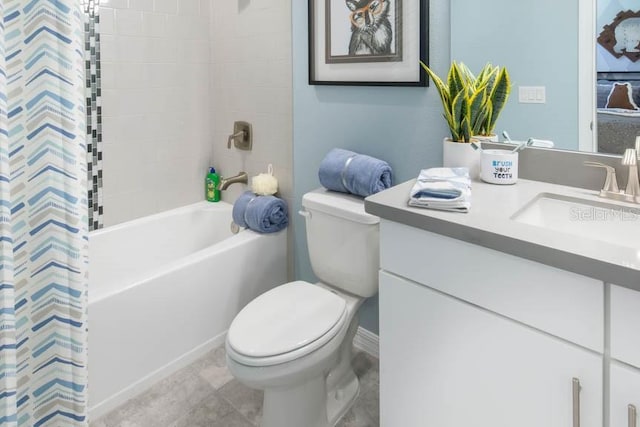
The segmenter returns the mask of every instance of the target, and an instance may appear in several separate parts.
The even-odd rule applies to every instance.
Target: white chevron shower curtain
[[[84,100],[83,30],[80,0],[0,0],[0,122],[0,426],[87,426],[87,256],[87,178]]]

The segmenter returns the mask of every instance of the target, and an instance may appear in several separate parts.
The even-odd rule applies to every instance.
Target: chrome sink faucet
[[[616,170],[611,166],[601,163],[588,161],[584,162],[585,166],[604,168],[607,172],[606,178],[602,190],[600,190],[599,196],[605,198],[621,201],[640,204],[640,182],[638,174],[638,152],[634,149],[627,149],[622,159],[622,164],[629,167],[627,184],[625,190],[620,190],[618,186],[616,175]],[[640,138],[636,142],[636,146],[640,148]]]
[[[241,171],[236,175],[231,177],[225,178],[221,178],[218,189],[221,191],[225,190],[231,185],[235,183],[239,183],[248,184],[248,175],[245,171]]]
[[[635,203],[640,203],[640,183],[638,175],[638,155],[635,149],[627,149],[623,157],[622,162],[623,165],[628,166],[629,170],[628,179],[627,185],[625,190],[625,194],[634,198]]]

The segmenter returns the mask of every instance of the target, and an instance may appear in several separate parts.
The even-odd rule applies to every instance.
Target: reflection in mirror
[[[628,148],[633,148],[636,135],[640,135],[640,53],[640,12],[637,0],[597,0],[596,44],[596,64],[597,76],[596,93],[598,141],[598,152],[621,154]]]
[[[513,140],[525,140],[529,137],[552,140],[558,149],[594,151],[593,135],[591,123],[595,115],[594,103],[595,67],[583,66],[584,62],[593,64],[593,53],[589,54],[596,42],[593,36],[579,37],[579,34],[594,34],[593,11],[586,15],[591,0],[560,2],[553,0],[529,0],[524,2],[509,0],[451,0],[451,59],[464,62],[473,70],[479,70],[487,62],[508,67],[513,83],[512,95],[500,118],[497,127],[498,131],[507,130]]]

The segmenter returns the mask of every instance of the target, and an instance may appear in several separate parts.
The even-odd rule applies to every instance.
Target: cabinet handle
[[[580,395],[581,387],[580,382],[578,378],[573,378],[572,382],[573,400],[573,427],[580,427]]]
[[[628,404],[628,427],[636,427],[636,421],[637,417],[636,412],[636,408],[635,406],[630,404],[629,406]]]

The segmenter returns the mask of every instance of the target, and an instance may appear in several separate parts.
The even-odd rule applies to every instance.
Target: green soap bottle
[[[220,177],[212,166],[210,168],[205,180],[205,197],[207,201],[212,202],[220,202],[220,192],[219,187]]]

